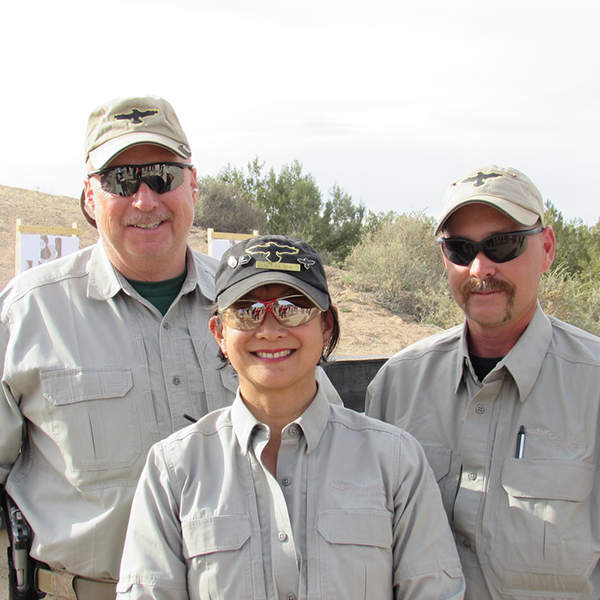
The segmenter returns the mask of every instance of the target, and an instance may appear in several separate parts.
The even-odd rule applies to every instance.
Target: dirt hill
[[[328,279],[334,303],[338,306],[342,332],[341,341],[336,352],[336,356],[385,356],[390,355],[419,339],[436,332],[436,328],[411,323],[379,306],[370,295],[356,291],[343,282],[341,270],[328,268]],[[80,248],[97,242],[97,232],[85,220],[80,212],[78,199],[64,196],[59,196],[0,185],[0,290],[15,273],[15,220],[20,218],[25,225],[36,225],[68,227],[75,221],[83,231],[80,241]],[[190,245],[200,251],[207,252],[205,230],[193,228],[190,235]]]

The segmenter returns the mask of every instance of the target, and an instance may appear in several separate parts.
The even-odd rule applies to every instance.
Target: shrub
[[[195,208],[194,225],[205,228],[212,228],[217,231],[240,233],[251,233],[256,229],[263,235],[266,231],[267,219],[265,213],[255,205],[251,204],[238,187],[233,184],[221,181],[211,177],[206,177],[198,181],[199,189],[198,200]]]
[[[580,276],[569,273],[565,267],[560,266],[549,271],[542,277],[539,296],[541,304],[545,312],[596,335],[600,336],[600,289],[594,281],[585,276]]]
[[[413,317],[417,321],[422,321],[443,326],[460,318],[449,292],[442,258],[433,234],[435,227],[433,218],[420,213],[398,215],[389,214],[370,230],[363,241],[352,250],[346,262],[347,269],[354,285],[375,295],[377,301],[394,312]]]

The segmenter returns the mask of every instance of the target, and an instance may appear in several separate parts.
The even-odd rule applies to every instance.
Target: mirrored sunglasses
[[[226,309],[218,312],[225,324],[237,330],[248,331],[256,330],[260,326],[268,311],[272,312],[281,325],[288,328],[299,326],[312,320],[323,311],[313,305],[304,295],[297,295],[267,300],[253,300],[241,301]],[[289,300],[303,298],[304,302],[293,302]]]
[[[437,241],[441,246],[444,254],[448,260],[455,264],[462,266],[470,265],[481,250],[488,259],[498,263],[504,263],[512,260],[523,254],[528,246],[527,237],[541,232],[545,229],[541,227],[535,229],[502,233],[490,236],[479,242],[474,242],[470,240],[461,238],[448,238],[440,237]]]
[[[133,195],[138,189],[141,183],[145,182],[152,190],[159,194],[166,193],[179,187],[184,182],[184,168],[194,168],[192,164],[172,162],[162,162],[144,165],[124,165],[109,167],[88,173],[88,178],[98,174],[100,178],[100,185],[103,190],[111,194],[126,197]]]

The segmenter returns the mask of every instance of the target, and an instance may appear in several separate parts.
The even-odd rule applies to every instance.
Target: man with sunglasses
[[[600,477],[597,472],[600,461],[600,339],[543,313],[537,298],[541,275],[551,266],[556,246],[552,227],[545,226],[542,194],[522,172],[493,165],[474,170],[448,187],[437,231],[453,297],[465,314],[464,324],[419,342],[392,357],[373,380],[367,392],[367,413],[411,432],[422,443],[441,490],[446,511],[453,530],[466,579],[468,600],[492,600],[558,598],[597,600],[600,596]]]
[[[232,403],[238,383],[231,368],[220,363],[218,347],[208,328],[214,296],[214,275],[219,262],[188,247],[187,241],[198,191],[188,140],[171,105],[157,96],[112,100],[91,112],[86,138],[87,176],[81,206],[89,222],[98,229],[99,243],[60,260],[34,269],[14,279],[0,296],[0,351],[4,357],[0,401],[0,479],[32,531],[31,537],[14,547],[13,597],[37,599],[39,591],[48,597],[88,600],[113,599],[128,518],[135,486],[151,445],[215,409]]]

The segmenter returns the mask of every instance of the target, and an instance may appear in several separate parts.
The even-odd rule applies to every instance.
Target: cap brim
[[[490,196],[477,196],[466,199],[446,210],[446,211],[440,219],[435,231],[434,235],[438,236],[449,217],[462,207],[467,205],[476,203],[489,205],[503,213],[520,225],[531,226],[537,223],[540,218],[538,214],[533,212],[503,198]]]
[[[261,272],[236,283],[221,293],[217,299],[218,309],[224,310],[256,288],[269,284],[278,284],[287,285],[297,290],[308,297],[321,311],[325,311],[329,309],[330,305],[330,300],[329,295],[319,290],[313,286],[292,275],[279,272]]]
[[[89,152],[89,159],[95,170],[102,169],[115,157],[120,153],[130,147],[143,144],[157,145],[171,151],[184,159],[189,159],[191,155],[191,151],[188,147],[165,136],[148,132],[134,132],[109,140],[97,148]]]

